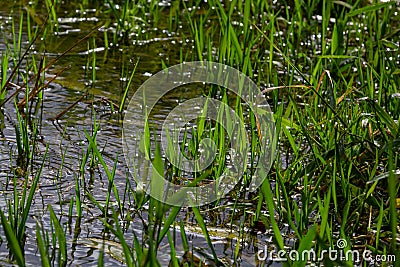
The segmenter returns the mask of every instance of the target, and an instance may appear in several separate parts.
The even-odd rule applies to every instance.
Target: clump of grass
[[[46,0],[45,3],[47,11],[47,12],[49,15],[49,20],[51,28],[50,28],[52,32],[55,25],[55,31],[58,32],[58,17],[56,8],[59,6],[58,0]]]
[[[13,179],[13,198],[9,199],[5,198],[5,204],[6,202],[8,218],[0,208],[1,219],[1,223],[5,232],[12,257],[20,266],[25,266],[24,251],[26,236],[25,229],[30,210],[44,164],[46,157],[47,149],[42,164],[34,175],[33,180],[30,179],[31,172],[26,172],[24,179],[22,189],[18,189],[17,182],[18,177],[16,174]]]
[[[351,54],[354,48],[349,45],[350,38],[367,38],[371,43],[373,37],[362,34],[358,29],[352,30],[351,26],[356,24],[369,25],[371,33],[379,35],[378,31],[368,20],[381,16],[380,22],[385,24],[392,9],[392,4],[378,4],[366,7],[353,6],[348,13],[344,12],[336,19],[340,21],[334,25],[328,49],[322,49],[322,55],[315,58],[313,68],[309,71],[314,75],[309,78],[293,63],[296,59],[296,55],[283,57],[289,63],[288,91],[280,95],[289,98],[283,118],[289,118],[297,123],[301,128],[282,129],[282,140],[288,143],[285,149],[291,157],[290,164],[283,172],[278,165],[275,169],[278,189],[277,200],[283,197],[283,202],[275,205],[279,218],[285,218],[301,243],[303,234],[313,222],[319,225],[318,239],[315,246],[321,248],[328,244],[332,247],[336,238],[352,239],[353,233],[367,232],[374,236],[372,228],[381,228],[382,221],[380,219],[374,223],[367,219],[378,215],[382,210],[382,198],[377,196],[382,193],[388,197],[390,188],[377,190],[376,183],[371,187],[369,181],[379,173],[379,167],[388,170],[393,169],[388,161],[387,147],[392,144],[397,133],[398,123],[393,120],[400,115],[392,109],[386,110],[380,106],[384,103],[389,103],[396,100],[383,100],[382,94],[396,94],[395,79],[388,78],[386,71],[392,69],[392,63],[386,62],[384,54],[378,55],[372,47],[358,52],[354,58]],[[297,73],[310,88],[301,94],[312,101],[301,106],[293,96],[300,93],[290,88]],[[396,254],[396,245],[387,246],[382,242],[378,242],[383,247],[375,253]],[[396,214],[392,213],[386,222],[388,226],[398,219]],[[359,64],[359,60],[368,60],[368,54],[375,52],[365,67]],[[289,195],[297,195],[301,205],[290,199]],[[354,14],[365,14],[360,23]],[[345,37],[340,27],[346,27],[349,35]],[[392,184],[394,191],[398,192],[398,185]],[[278,231],[274,231],[276,239],[280,240]],[[279,45],[274,44],[275,50],[280,52]],[[397,234],[392,231],[392,243]],[[265,39],[272,41],[260,30]],[[356,69],[358,73],[352,73],[350,69]],[[331,25],[329,21],[324,21],[325,25]],[[335,236],[333,232],[339,232],[340,236]],[[336,73],[327,72],[332,68]],[[381,84],[382,79],[386,81],[385,85]],[[352,37],[351,32],[357,36],[362,35],[358,37]],[[385,208],[391,209],[393,203]],[[296,51],[302,51],[297,45]],[[298,148],[307,148],[307,152]],[[366,162],[373,163],[369,167]],[[280,248],[283,242],[278,242]],[[339,203],[346,203],[344,207]],[[290,44],[284,47],[294,46]],[[394,195],[389,199],[395,199]]]

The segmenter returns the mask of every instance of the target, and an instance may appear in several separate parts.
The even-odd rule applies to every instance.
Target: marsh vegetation
[[[90,1],[8,1],[0,6],[1,50],[0,129],[0,265],[87,266],[249,266],[286,265],[363,266],[400,264],[399,194],[400,38],[400,7],[398,2],[305,0],[283,1],[143,1]],[[143,82],[159,71],[176,64],[191,61],[212,61],[228,65],[242,71],[259,86],[274,113],[276,156],[268,175],[258,190],[250,192],[248,187],[255,170],[254,164],[260,151],[260,138],[257,119],[240,98],[223,88],[205,84],[181,86],[163,97],[146,126],[152,137],[145,140],[153,166],[168,179],[178,184],[207,179],[213,181],[224,172],[229,145],[225,129],[214,122],[200,118],[188,124],[179,144],[187,157],[197,158],[202,137],[212,139],[219,150],[212,164],[205,171],[188,173],[171,164],[156,144],[162,122],[177,105],[198,96],[212,97],[230,106],[247,125],[250,147],[249,162],[240,184],[220,200],[201,207],[184,208],[164,204],[139,190],[125,163],[122,153],[122,125],[128,101]],[[301,254],[312,249],[319,255],[330,248],[349,252],[370,250],[375,261],[345,257],[333,259],[326,254],[320,259],[294,260],[287,255],[288,262],[276,262],[276,258],[260,259],[259,252],[284,250]]]

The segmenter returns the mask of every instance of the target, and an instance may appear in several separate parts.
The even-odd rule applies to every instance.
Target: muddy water
[[[140,62],[130,90],[129,97],[150,76],[160,70],[162,60],[171,65],[179,62],[180,47],[188,51],[192,50],[192,41],[182,42],[183,37],[167,30],[160,21],[159,28],[154,28],[147,24],[141,31],[147,37],[142,40],[138,38],[128,44],[109,44],[108,48],[103,41],[104,32],[112,33],[112,27],[99,29],[90,37],[75,47],[54,64],[45,74],[48,80],[55,75],[60,75],[44,92],[44,100],[34,113],[39,131],[39,139],[35,154],[34,172],[44,161],[44,166],[26,227],[26,240],[25,255],[28,266],[41,263],[35,237],[36,223],[40,223],[45,230],[50,231],[49,204],[53,207],[62,224],[67,230],[68,264],[89,266],[97,264],[105,229],[101,220],[102,214],[89,200],[82,196],[83,208],[81,220],[75,217],[68,221],[69,204],[75,197],[76,180],[83,184],[82,177],[79,172],[81,161],[88,147],[84,131],[91,133],[95,122],[101,126],[97,136],[97,142],[102,149],[105,161],[111,170],[118,156],[115,182],[120,190],[120,196],[124,195],[128,173],[123,161],[121,140],[122,118],[113,109],[113,103],[120,103],[128,76],[134,65],[140,58]],[[96,6],[83,10],[73,4],[64,4],[64,11],[59,11],[58,28],[47,34],[44,40],[39,40],[34,47],[37,51],[45,51],[46,63],[50,62],[78,41],[100,23],[105,23],[108,15],[99,13]],[[16,157],[16,140],[14,127],[17,121],[14,104],[10,100],[4,107],[1,114],[0,163],[1,209],[6,208],[6,200],[11,199],[13,193],[12,178],[17,168]],[[86,189],[94,195],[99,202],[105,202],[108,183],[107,178],[101,166],[85,167],[84,182]],[[0,51],[6,51],[6,41],[12,45],[12,17],[16,18],[14,27],[18,29],[19,17],[26,7],[19,3],[10,6],[4,5],[0,8],[0,22],[6,37],[0,43]],[[180,102],[202,93],[191,88],[182,88],[179,94],[176,92],[169,95],[158,109],[160,121]],[[210,255],[205,241],[198,228],[189,224],[193,219],[188,211],[184,210],[180,217],[189,221],[187,233],[189,241],[198,255]],[[118,260],[123,259],[122,248],[116,239],[106,234],[105,257],[105,265],[125,265]],[[217,254],[228,261],[233,258],[236,242],[234,238],[217,234],[212,238],[216,243]],[[265,235],[254,235],[243,250],[244,266],[251,266],[254,260],[256,247],[265,243],[269,238]],[[233,221],[233,229],[237,228],[243,218],[230,218],[230,212],[227,208],[225,213],[214,214],[214,225],[219,226],[219,231],[229,232],[226,222]],[[163,266],[168,265],[170,256],[168,244],[166,240],[161,246],[159,254],[160,261]],[[143,222],[134,216],[132,223],[137,237],[141,240],[143,233]],[[0,265],[7,265],[8,247],[0,241]],[[177,255],[182,257],[182,247],[178,230],[176,238]],[[77,104],[57,120],[52,120],[79,99]],[[27,31],[22,31],[23,49],[27,47]],[[93,66],[94,54],[96,59],[96,77],[93,81]],[[132,232],[127,232],[125,239],[132,241]],[[24,179],[20,178],[17,182],[17,188],[22,185]],[[0,230],[1,239],[5,240],[4,232]],[[45,157],[46,145],[49,151]],[[25,20],[23,28],[27,27]],[[73,214],[77,214],[74,207]],[[228,206],[233,204],[227,201]]]

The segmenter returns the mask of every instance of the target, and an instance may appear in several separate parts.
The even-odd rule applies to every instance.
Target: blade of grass
[[[193,211],[198,224],[200,227],[208,245],[212,252],[213,257],[215,262],[217,263],[220,262],[217,255],[214,247],[211,240],[208,232],[207,227],[202,217],[198,208],[196,207],[192,207],[192,209]]]
[[[41,259],[41,263],[43,267],[49,267],[51,266],[50,263],[46,247],[47,246],[43,239],[42,234],[41,236],[39,224],[36,224],[36,237],[39,249]]]
[[[304,256],[306,256],[312,259],[314,258],[315,259],[317,257],[312,257],[311,254],[316,252],[313,250],[311,250],[312,246],[313,246],[313,242],[317,234],[318,225],[314,224],[308,231],[306,235],[300,240],[300,242],[298,250],[297,250],[299,255],[303,255],[300,257],[301,261],[295,261],[293,266],[300,267],[305,266],[308,259]]]
[[[84,130],[87,140],[88,140],[94,154],[100,162],[107,175],[110,185],[112,188],[117,202],[120,210],[122,210],[122,204],[120,200],[119,194],[115,184],[114,183],[114,177],[113,173],[115,172],[115,167],[112,173],[110,171],[103,157],[99,151],[97,145],[96,139],[90,136],[86,129]]]
[[[378,10],[382,8],[388,7],[396,4],[396,1],[391,1],[387,2],[376,3],[368,5],[367,5],[361,8],[351,11],[347,13],[347,17],[352,17],[360,14],[374,11]]]
[[[131,83],[133,79],[133,77],[136,71],[137,66],[138,66],[140,61],[140,57],[139,57],[135,65],[128,82],[125,89],[118,112],[121,113],[122,113],[127,96],[129,88],[130,88]]]
[[[59,265],[62,266],[66,265],[67,261],[67,254],[66,237],[63,229],[51,205],[47,205],[50,212],[50,218],[53,224],[55,232],[58,242],[58,248],[60,257],[59,260]]]
[[[22,250],[19,244],[20,244],[15,235],[10,223],[5,216],[3,211],[0,208],[1,223],[8,242],[8,244],[10,247],[10,251],[15,258],[15,259],[19,266],[25,266],[25,260],[23,255]]]
[[[158,237],[158,242],[157,246],[159,245],[167,232],[169,232],[170,228],[171,225],[175,222],[177,215],[178,215],[181,208],[180,206],[173,206],[168,217],[164,223],[164,226],[160,233]]]

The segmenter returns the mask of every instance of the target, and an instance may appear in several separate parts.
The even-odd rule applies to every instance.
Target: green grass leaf
[[[219,261],[219,260],[214,247],[211,240],[208,232],[207,227],[202,217],[198,208],[196,207],[194,207],[192,208],[197,222],[200,227],[205,238],[210,249],[211,249],[214,260],[217,264]]]
[[[370,4],[361,8],[351,11],[348,13],[347,14],[348,17],[350,17],[358,15],[364,13],[371,12],[396,4],[396,1],[391,1],[389,2],[384,2],[372,4]]]
[[[52,222],[54,226],[55,232],[56,237],[57,237],[60,255],[59,262],[60,266],[63,266],[67,261],[67,252],[66,237],[63,229],[51,205],[47,205],[50,212],[50,217]]]
[[[317,234],[318,225],[314,224],[308,231],[307,233],[300,241],[299,247],[297,251],[300,256],[300,259],[302,259],[302,261],[295,261],[293,266],[296,266],[301,267],[306,265],[308,257],[309,259],[312,252],[313,253],[317,253],[314,251],[310,251],[313,246],[313,242]]]
[[[36,224],[36,237],[39,250],[41,258],[42,267],[50,267],[49,255],[48,255],[46,247],[47,246],[43,239],[43,238],[40,232],[40,228],[38,224]]]
[[[6,236],[10,250],[11,253],[14,257],[19,266],[25,266],[25,260],[22,251],[22,249],[19,244],[20,244],[15,235],[10,223],[5,216],[3,211],[0,208],[1,221],[2,227],[3,225],[4,232]]]

